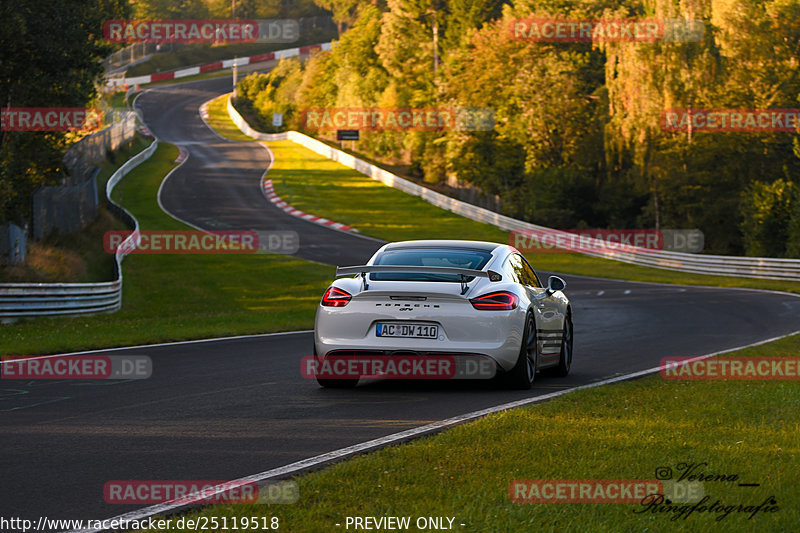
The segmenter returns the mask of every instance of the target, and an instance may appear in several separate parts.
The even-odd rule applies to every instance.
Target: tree
[[[196,19],[207,18],[209,15],[209,6],[202,0],[137,0],[134,5],[134,14],[137,19]],[[237,5],[241,0],[237,0]]]
[[[434,98],[432,22],[429,12],[433,3],[428,0],[388,0],[389,11],[383,14],[381,33],[376,49],[381,64],[395,83],[399,97],[398,106],[420,106],[430,104]]]
[[[4,107],[83,107],[95,97],[95,83],[103,76],[100,61],[112,48],[101,40],[104,20],[129,17],[128,3],[122,0],[4,0],[0,6],[3,23],[0,27],[0,104]],[[64,175],[65,170],[61,161],[68,140],[64,132],[5,132],[0,133],[0,220],[20,222],[30,217],[30,197],[40,185],[57,183]]]
[[[452,135],[454,142],[465,142],[464,146],[450,151],[459,156],[451,158],[451,172],[455,177],[468,181],[505,198],[509,211],[531,219],[539,209],[552,209],[555,204],[581,211],[560,218],[564,220],[592,219],[591,207],[570,201],[570,196],[581,181],[593,186],[602,168],[602,114],[598,115],[600,98],[595,94],[601,81],[602,62],[597,61],[600,55],[587,45],[556,45],[515,41],[508,32],[511,21],[520,15],[509,10],[499,22],[487,24],[474,34],[469,47],[458,54],[451,54],[446,65],[443,92],[456,106],[487,108],[494,110],[496,119],[495,135],[473,134],[474,138]],[[500,153],[514,163],[507,168],[497,157],[468,158],[464,154],[473,150]],[[552,186],[558,180],[569,181],[570,187]]]
[[[446,21],[443,44],[445,49],[453,49],[461,46],[472,36],[472,30],[477,30],[486,22],[497,19],[501,16],[503,2],[499,0],[451,0],[441,3],[446,4],[449,13],[448,17],[443,17]]]
[[[330,11],[333,15],[333,20],[337,23],[339,35],[342,36],[345,29],[353,26],[358,17],[360,9],[368,5],[376,5],[378,1],[372,0],[314,0],[315,4],[324,9]]]
[[[771,183],[758,181],[751,184],[742,196],[743,206],[742,210],[744,217],[741,226],[747,255],[761,257],[761,256],[784,257],[787,251],[790,222],[796,223],[796,218],[793,222],[793,204],[800,195],[800,189],[792,182],[779,179]]]

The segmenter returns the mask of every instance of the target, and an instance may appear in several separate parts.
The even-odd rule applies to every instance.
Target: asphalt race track
[[[384,242],[348,233],[333,231],[320,225],[288,215],[276,207],[261,194],[259,184],[269,162],[269,152],[258,143],[235,143],[223,140],[205,125],[198,113],[198,108],[205,102],[230,90],[231,78],[220,78],[208,81],[152,89],[141,95],[136,102],[149,128],[162,140],[185,147],[189,154],[188,160],[171,174],[162,187],[160,198],[163,207],[174,216],[203,229],[217,230],[296,231],[300,237],[300,246],[297,257],[333,265],[363,264]]]
[[[800,329],[800,298],[778,293],[623,282],[564,275],[575,314],[575,361],[569,378],[539,377],[532,392],[506,391],[484,383],[453,382],[443,383],[368,382],[352,390],[326,390],[300,376],[300,357],[310,354],[312,334],[306,332],[105,351],[101,353],[149,355],[153,362],[153,377],[136,381],[0,381],[0,458],[2,515],[34,519],[42,515],[52,518],[102,519],[143,507],[105,504],[102,486],[110,480],[221,480],[234,479],[437,420],[524,398],[657,366],[662,357],[697,355],[748,344]],[[190,159],[165,182],[161,202],[172,214],[203,228],[294,230],[301,235],[300,257],[330,264],[355,264],[367,258],[380,242],[333,230],[294,218],[273,207],[260,193],[257,184],[267,165],[267,152],[255,143],[229,144],[208,131],[196,112],[201,103],[230,89],[229,78],[152,89],[137,100],[151,129],[163,140],[187,147]]]

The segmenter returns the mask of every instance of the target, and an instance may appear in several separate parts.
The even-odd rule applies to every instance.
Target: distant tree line
[[[412,172],[432,183],[453,176],[501,197],[507,214],[552,227],[613,227],[700,228],[705,234],[708,252],[800,258],[800,138],[799,133],[666,131],[660,125],[662,111],[669,109],[767,109],[800,108],[800,0],[700,0],[690,3],[673,0],[519,0],[510,5],[499,0],[314,0],[334,13],[335,20],[348,29],[331,52],[319,53],[307,61],[285,60],[270,73],[250,75],[239,84],[240,103],[270,123],[272,112],[283,112],[288,127],[300,128],[300,109],[320,107],[487,107],[495,110],[497,125],[493,131],[404,132],[362,133],[359,151],[388,163],[411,165]],[[513,38],[509,25],[516,19],[556,16],[572,19],[693,19],[702,21],[705,31],[695,41],[644,43],[618,42],[531,42]],[[439,37],[434,55],[434,26]]]
[[[139,19],[201,19],[205,18],[224,19],[230,18],[235,7],[235,17],[245,19],[284,19],[326,15],[330,16],[330,12],[310,0],[136,0],[133,3],[134,16]]]

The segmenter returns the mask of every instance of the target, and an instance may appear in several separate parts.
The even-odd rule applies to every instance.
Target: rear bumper
[[[450,316],[446,317],[420,314],[401,320],[388,316],[384,317],[346,312],[342,309],[332,309],[319,306],[315,327],[315,350],[319,361],[334,353],[347,354],[398,355],[402,354],[427,355],[477,355],[487,357],[494,361],[500,372],[510,370],[517,361],[522,341],[522,329],[524,325],[524,312],[518,315],[517,311],[490,313],[480,317]],[[377,336],[376,325],[384,322],[401,323],[406,322],[439,325],[439,337],[434,339],[382,337]]]

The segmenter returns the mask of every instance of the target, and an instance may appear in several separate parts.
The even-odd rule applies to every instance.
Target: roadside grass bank
[[[117,313],[80,317],[27,320],[1,326],[4,352],[14,354],[41,354],[138,344],[313,328],[315,308],[322,293],[334,274],[334,268],[279,255],[259,254],[214,255],[210,254],[181,255],[135,254],[126,258],[123,264],[123,309]],[[163,178],[176,165],[177,147],[161,143],[156,153],[126,176],[111,195],[137,218],[142,230],[186,230],[193,229],[162,212],[157,202],[157,192]],[[288,285],[293,289],[291,295],[285,290]]]
[[[124,111],[127,110],[125,99],[126,91],[122,90],[107,94],[102,97],[112,109]]]
[[[573,392],[540,404],[505,411],[408,443],[361,455],[320,471],[298,476],[299,500],[293,505],[216,505],[189,513],[185,517],[279,517],[280,528],[295,532],[345,531],[346,517],[384,516],[419,517],[454,517],[454,531],[695,532],[797,531],[800,527],[800,486],[796,483],[800,446],[800,383],[796,381],[673,381],[654,375],[636,380]],[[669,471],[673,481],[683,474],[722,475],[726,481],[701,481],[706,508],[719,500],[723,506],[757,506],[772,497],[778,509],[772,513],[723,512],[695,511],[684,517],[662,505],[635,503],[511,503],[508,486],[515,480],[653,480]],[[724,355],[728,356],[799,356],[800,334],[769,343]],[[548,378],[539,378],[538,387],[552,385]],[[738,483],[758,483],[752,487],[741,487]],[[674,503],[672,509],[692,504]]]
[[[241,132],[237,126],[231,121],[227,113],[227,105],[228,93],[212,100],[207,106],[208,116],[206,120],[209,126],[222,136],[228,139],[235,141],[256,142],[250,137]]]
[[[126,231],[128,227],[103,206],[99,206],[95,220],[82,231],[64,235],[54,234],[46,237],[39,241],[29,241],[26,259],[22,264],[5,266],[0,269],[0,283],[88,283],[110,281],[114,278],[114,259],[103,251],[103,235],[108,231]]]
[[[387,240],[401,240],[425,238],[436,239],[465,239],[503,241],[505,233],[493,226],[470,220],[437,207],[419,198],[384,185],[287,140],[266,143],[274,155],[274,163],[267,177],[272,179],[277,193],[295,208],[355,227],[363,234]]]
[[[106,201],[105,192],[105,188],[108,181],[117,169],[134,156],[152,144],[153,139],[150,137],[145,137],[137,133],[132,141],[122,146],[119,150],[109,153],[105,159],[100,164],[101,169],[97,176],[98,186],[98,195],[103,203]]]
[[[123,222],[118,219],[106,208],[105,187],[110,176],[126,161],[149,145],[151,141],[137,134],[132,141],[109,153],[98,165],[101,169],[97,177],[97,187],[99,204],[97,217],[88,227],[81,231],[68,234],[51,234],[38,241],[29,241],[27,259],[22,265],[5,266],[0,269],[0,282],[10,283],[23,282],[79,282],[83,283],[109,281],[113,279],[114,271],[114,258],[104,251],[102,237],[107,231],[128,229]]]

